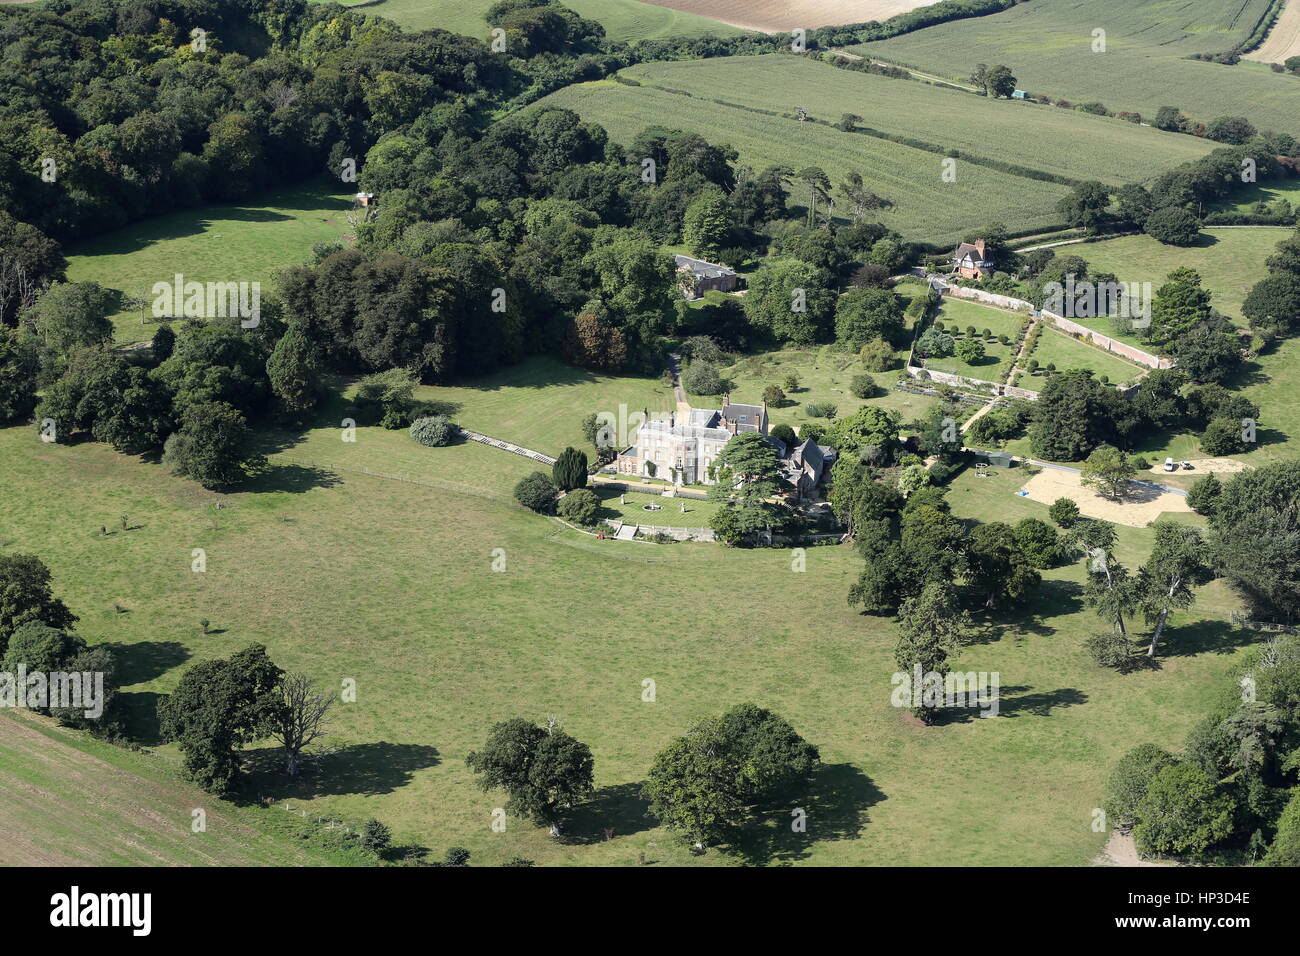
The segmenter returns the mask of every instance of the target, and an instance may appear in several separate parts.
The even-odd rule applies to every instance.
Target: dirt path
[[[1140,859],[1132,835],[1116,829],[1111,834],[1101,854],[1091,862],[1095,865],[1121,867],[1168,867],[1178,865],[1174,863]]]
[[[1281,63],[1291,56],[1300,55],[1300,0],[1289,0],[1258,50],[1243,55],[1245,59],[1261,62],[1274,62]]]

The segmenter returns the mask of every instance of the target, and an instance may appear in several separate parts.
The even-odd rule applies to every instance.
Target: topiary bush
[[[876,388],[876,384],[874,379],[871,375],[865,374],[859,374],[853,376],[850,382],[850,392],[856,397],[862,399],[866,399],[875,394]]]
[[[456,428],[446,417],[439,415],[418,418],[410,425],[409,432],[412,438],[420,444],[431,447],[441,447],[451,444],[458,432]]]

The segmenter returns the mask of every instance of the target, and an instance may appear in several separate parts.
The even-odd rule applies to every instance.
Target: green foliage
[[[232,791],[241,775],[239,747],[270,734],[282,706],[278,690],[284,672],[270,661],[263,645],[253,645],[229,658],[202,661],[185,670],[175,690],[159,703],[160,729],[165,739],[179,743],[187,775],[204,789],[219,795]]]
[[[541,513],[549,511],[559,491],[550,477],[540,471],[535,471],[520,480],[515,486],[513,494],[516,501],[534,511]]]
[[[557,458],[552,468],[552,477],[556,486],[561,490],[566,492],[586,487],[588,480],[588,459],[585,453],[571,447],[566,447]]]
[[[585,488],[579,488],[571,491],[560,499],[557,508],[558,514],[563,518],[576,524],[589,527],[596,524],[602,507],[599,497],[592,490]]]
[[[687,392],[694,395],[710,396],[719,394],[724,390],[721,377],[717,369],[709,363],[704,361],[695,361],[690,364],[682,374],[682,383]]]
[[[1017,544],[1031,567],[1041,570],[1050,569],[1057,564],[1060,548],[1059,535],[1053,527],[1037,518],[1028,517],[1023,519],[1014,526],[1014,534]]]
[[[894,351],[892,346],[882,339],[875,339],[864,344],[859,352],[859,357],[865,369],[869,372],[883,372],[888,370],[894,362]]]
[[[1080,480],[1082,485],[1097,488],[1103,496],[1115,501],[1121,501],[1128,493],[1132,479],[1136,476],[1137,469],[1133,461],[1113,446],[1103,445],[1093,450],[1081,468]]]
[[[1072,499],[1063,497],[1057,499],[1049,508],[1049,517],[1060,527],[1068,529],[1079,519],[1080,513],[1077,503]]]
[[[955,354],[968,365],[978,364],[985,357],[986,351],[982,342],[970,339],[965,339],[955,344]]]
[[[266,373],[272,392],[280,401],[285,411],[293,418],[302,418],[318,405],[323,394],[322,369],[317,349],[302,327],[292,323],[277,343],[266,363]]]
[[[853,376],[850,381],[849,391],[856,397],[862,399],[866,399],[872,397],[876,392],[877,387],[874,379],[871,375],[865,374],[859,374]]]
[[[1102,803],[1109,825],[1113,827],[1130,828],[1137,821],[1136,810],[1146,794],[1154,776],[1166,767],[1176,764],[1174,757],[1163,749],[1149,743],[1140,745],[1127,752],[1116,764],[1107,779]]]
[[[809,345],[827,339],[838,298],[832,286],[832,277],[824,270],[800,260],[784,259],[764,265],[751,276],[748,283],[749,289],[743,300],[744,309],[751,322],[780,342],[788,341],[798,345]]]
[[[1146,233],[1165,245],[1190,246],[1196,243],[1200,235],[1200,222],[1195,215],[1183,208],[1174,206],[1167,206],[1153,210],[1147,215],[1142,227]]]
[[[804,410],[807,415],[813,418],[834,418],[838,410],[837,404],[828,402],[809,402],[804,404]]]
[[[195,480],[206,488],[221,488],[236,485],[265,467],[266,458],[254,450],[253,438],[243,415],[236,408],[224,403],[206,403],[192,406],[186,412],[179,430],[168,438],[164,446],[163,461],[175,474]]]
[[[909,675],[919,666],[922,674],[946,673],[949,654],[973,636],[969,614],[961,610],[950,586],[938,581],[932,581],[924,586],[917,595],[904,600],[899,609],[899,638],[894,659],[899,672]],[[923,701],[913,700],[912,713],[927,724],[933,721],[938,709]]]
[[[8,329],[0,328],[0,423],[27,417],[37,405],[35,362],[30,350],[21,344],[16,333]]]
[[[540,727],[523,718],[515,718],[493,725],[482,748],[467,755],[466,764],[479,777],[478,784],[482,790],[502,789],[509,795],[507,809],[537,824],[558,828],[561,816],[593,791],[593,762],[590,748],[552,723],[546,727]]]
[[[1209,473],[1195,480],[1187,493],[1187,504],[1200,515],[1208,516],[1212,514],[1217,500],[1222,491],[1222,483],[1215,473]]]
[[[700,720],[656,756],[643,789],[650,813],[685,840],[707,846],[734,842],[743,826],[751,819],[758,804],[805,787],[820,758],[817,748],[801,738],[787,721],[770,711],[751,704],[741,704],[716,717]]]
[[[358,839],[359,844],[363,849],[381,856],[390,848],[392,840],[391,832],[388,826],[376,819],[372,818],[363,823]]]
[[[1199,768],[1187,763],[1175,763],[1163,767],[1150,777],[1145,794],[1139,800],[1133,813],[1136,823],[1133,830],[1134,839],[1140,852],[1153,855],[1198,855],[1230,836],[1233,830],[1236,805],[1232,797],[1217,786],[1214,780]]]
[[[1292,791],[1290,798],[1278,821],[1276,833],[1263,862],[1266,866],[1300,866],[1300,787]],[[1300,57],[1297,57],[1296,70],[1300,73]]]
[[[857,350],[876,340],[901,341],[905,330],[903,314],[898,298],[893,292],[880,288],[858,287],[851,289],[838,298],[835,307],[835,334],[838,342],[852,349]]]
[[[451,444],[458,434],[458,430],[446,417],[439,415],[419,417],[410,426],[409,433],[414,440],[423,445],[431,447],[441,447]]]
[[[1210,516],[1210,546],[1220,572],[1236,587],[1283,620],[1294,620],[1300,612],[1300,464],[1290,461],[1264,465],[1235,475],[1224,483]]]

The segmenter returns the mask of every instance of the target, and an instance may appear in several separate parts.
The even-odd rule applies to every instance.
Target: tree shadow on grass
[[[1087,694],[1075,688],[1060,688],[1052,691],[1036,693],[1021,693],[1032,689],[1026,686],[1001,687],[999,691],[998,717],[1015,717],[1024,715],[1049,716],[1055,708],[1082,705],[1089,699]],[[980,711],[967,708],[962,710],[944,711],[953,714],[957,723],[976,718]],[[1011,697],[1007,695],[1020,693],[1020,696]]]
[[[122,685],[131,685],[144,683],[167,673],[190,658],[192,652],[184,645],[175,641],[158,641],[128,644],[116,643],[108,644],[118,666],[118,679]]]
[[[602,842],[609,837],[625,836],[655,828],[659,823],[648,813],[648,801],[641,795],[642,783],[634,782],[599,788],[591,798],[572,810],[562,823],[563,832],[562,843],[584,845]]]
[[[416,771],[437,766],[442,762],[438,750],[427,745],[376,742],[344,746],[314,755],[305,760],[301,774],[293,779],[284,773],[283,750],[274,746],[244,751],[244,759],[250,773],[248,792],[277,799],[296,798],[304,799],[330,795],[375,795],[393,792],[409,783]]]
[[[316,488],[330,488],[342,483],[341,477],[333,471],[320,467],[295,464],[281,464],[273,463],[268,466],[267,470],[239,489],[241,491],[303,493]]]
[[[764,865],[775,862],[784,864],[806,859],[816,844],[832,841],[858,839],[867,819],[867,809],[887,798],[862,771],[850,764],[820,764],[815,772],[806,791],[773,801],[758,810],[755,816],[736,836],[728,849],[749,865]],[[803,810],[806,815],[806,832],[800,833],[793,830],[794,810]]]
[[[1266,635],[1248,629],[1238,628],[1224,620],[1201,620],[1194,622],[1167,627],[1156,650],[1157,658],[1194,656],[1202,653],[1229,654],[1237,649],[1264,640]]]

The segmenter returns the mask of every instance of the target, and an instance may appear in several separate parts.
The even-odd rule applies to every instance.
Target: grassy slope
[[[565,5],[583,17],[601,22],[609,39],[626,41],[673,36],[731,35],[747,31],[704,17],[634,0],[566,0]],[[362,12],[387,18],[410,30],[437,28],[481,38],[487,36],[489,28],[484,15],[496,0],[385,0],[376,6],[364,8]]]
[[[6,835],[0,846],[0,865],[73,865],[96,866],[137,865],[305,866],[365,862],[358,853],[314,849],[305,838],[315,828],[278,808],[241,807],[215,799],[180,779],[172,764],[149,755],[111,746],[24,711],[0,714],[0,831]],[[206,831],[192,832],[193,810],[202,808],[206,815]]]
[[[807,859],[816,863],[1083,863],[1101,847],[1088,825],[1106,765],[1142,739],[1176,747],[1229,666],[1241,638],[1197,615],[1228,608],[1212,587],[1196,611],[1174,620],[1179,648],[1158,672],[1122,678],[1091,665],[1079,641],[1097,625],[1077,600],[1078,569],[1052,571],[1033,626],[995,630],[960,655],[960,667],[1002,673],[1005,719],[954,723],[927,731],[909,726],[889,704],[895,634],[891,622],[858,616],[843,600],[860,562],[850,549],[814,549],[805,574],[791,574],[788,553],[595,541],[505,502],[508,485],[529,463],[476,445],[420,452],[429,481],[473,479],[496,498],[472,497],[340,471],[330,480],[284,464],[251,492],[219,497],[95,444],[65,447],[40,444],[25,427],[0,430],[0,495],[28,503],[5,520],[8,544],[43,555],[88,638],[123,642],[137,728],[148,732],[154,695],[171,689],[186,664],[264,640],[277,662],[336,688],[346,676],[358,680],[358,702],[339,707],[320,776],[292,786],[276,773],[255,779],[256,792],[306,801],[310,810],[358,819],[374,815],[437,851],[462,843],[484,864],[519,854],[547,864],[691,860],[644,817],[634,791],[658,748],[695,718],[747,698],[775,707],[821,748],[827,766],[818,778],[807,840],[788,834],[788,808],[776,808],[750,849],[754,859]],[[503,795],[479,793],[462,761],[494,721],[511,714],[559,717],[595,750],[599,792],[569,828],[574,843],[558,846],[540,830],[514,821],[505,835],[490,832],[489,815]],[[959,514],[1003,519],[1045,510],[1012,494],[1024,475],[960,481],[952,494]],[[361,451],[375,470],[390,470],[397,450],[414,446],[404,434],[364,428],[355,444],[341,443],[329,413],[313,440],[318,461]],[[97,528],[125,511],[136,530],[100,537]],[[1136,557],[1147,532],[1121,530],[1126,561]],[[705,583],[745,581],[756,602]],[[193,547],[208,550],[207,574],[188,570]],[[658,703],[640,702],[641,680],[657,681]],[[508,556],[506,574],[488,570],[496,547]],[[194,622],[211,617],[218,632],[203,638]]]
[[[257,205],[206,206],[173,213],[137,223],[115,233],[68,246],[69,281],[97,281],[104,286],[153,300],[152,287],[157,281],[171,283],[176,272],[201,282],[216,281],[261,282],[264,294],[272,290],[274,272],[309,259],[313,243],[340,239],[352,230],[345,218],[351,202],[330,183],[320,181],[281,190],[260,197]],[[139,312],[122,312],[113,317],[118,342],[144,341],[152,337],[156,325],[146,307],[147,325],[141,326]]]
[[[1119,120],[1018,101],[995,101],[936,86],[843,70],[808,58],[774,54],[689,61],[639,64],[623,73],[645,83],[746,106],[792,113],[797,105],[806,105],[813,117],[834,123],[846,112],[861,115],[863,126],[1074,179],[1096,179],[1115,184],[1153,179],[1160,171],[1208,153],[1211,144],[1188,137],[1165,134]]]
[[[957,239],[973,222],[1008,221],[1023,229],[1048,228],[1059,223],[1055,203],[1069,191],[1066,187],[1021,178],[969,163],[958,163],[957,182],[941,182],[943,158],[933,153],[858,134],[845,133],[827,127],[723,107],[702,100],[643,87],[635,88],[608,81],[597,81],[562,89],[539,102],[571,109],[607,128],[613,140],[627,144],[648,125],[665,125],[699,133],[714,143],[725,143],[739,150],[741,161],[759,169],[773,164],[801,168],[810,164],[820,165],[835,184],[852,171],[860,172],[870,187],[896,204],[881,214],[881,221],[914,240],[945,243]],[[791,203],[802,201],[796,186]]]
[[[965,79],[979,62],[1009,64],[1022,89],[1079,102],[1100,100],[1113,110],[1139,111],[1149,118],[1161,105],[1176,105],[1202,123],[1224,114],[1249,116],[1258,126],[1300,133],[1300,115],[1295,108],[1300,79],[1274,74],[1263,64],[1243,63],[1233,67],[1183,59],[1187,54],[1225,51],[1247,37],[1270,0],[1086,0],[1033,0],[997,14],[948,23],[891,39],[854,47],[855,51],[957,79]],[[1107,53],[1092,53],[1093,29],[1106,30]]]

